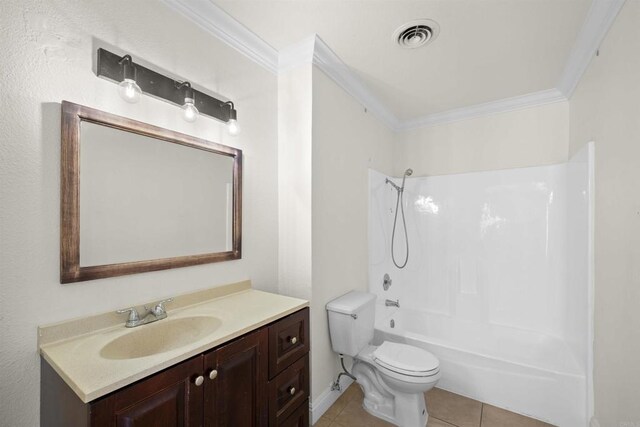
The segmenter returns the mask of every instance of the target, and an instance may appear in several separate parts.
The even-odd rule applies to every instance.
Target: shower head
[[[413,170],[409,168],[407,169],[406,169],[402,177],[402,182],[401,186],[396,185],[395,183],[388,178],[385,181],[385,183],[391,184],[393,188],[394,188],[400,193],[404,191],[405,181],[407,176],[411,176],[413,174]]]

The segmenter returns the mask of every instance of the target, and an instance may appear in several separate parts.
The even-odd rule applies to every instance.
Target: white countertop
[[[89,402],[134,382],[244,334],[308,306],[308,301],[250,289],[236,290],[232,293],[169,311],[167,319],[176,319],[195,316],[213,316],[221,321],[220,326],[204,338],[176,349],[143,357],[115,360],[102,357],[100,353],[104,346],[115,339],[126,334],[146,327],[126,328],[123,316],[120,325],[87,332],[57,341],[40,344],[40,351],[42,356],[75,392],[83,402]],[[48,328],[61,328],[60,324]],[[164,319],[149,325],[160,324]],[[42,332],[48,327],[41,327]]]

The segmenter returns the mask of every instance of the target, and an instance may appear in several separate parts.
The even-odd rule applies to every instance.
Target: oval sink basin
[[[131,359],[144,357],[169,351],[191,344],[211,334],[220,326],[221,322],[218,318],[206,316],[196,316],[173,319],[166,319],[137,327],[126,334],[115,339],[106,344],[100,351],[100,356],[107,359]]]

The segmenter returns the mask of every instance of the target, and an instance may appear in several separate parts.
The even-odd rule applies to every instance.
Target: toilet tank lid
[[[354,314],[360,311],[368,305],[374,303],[376,296],[370,293],[361,291],[352,291],[327,303],[326,308],[328,311],[346,314]]]

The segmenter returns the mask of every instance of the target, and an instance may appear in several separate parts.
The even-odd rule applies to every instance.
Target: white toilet
[[[379,346],[370,345],[374,335],[375,307],[376,296],[367,292],[353,291],[328,303],[326,307],[328,312],[330,333],[333,350],[337,353],[354,357],[352,372],[364,393],[363,408],[371,414],[402,427],[425,427],[428,419],[424,396],[424,392],[434,387],[440,378],[439,363],[438,359],[427,351],[413,346],[385,341]]]

